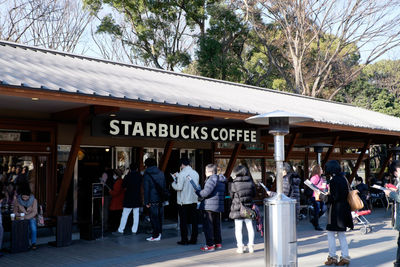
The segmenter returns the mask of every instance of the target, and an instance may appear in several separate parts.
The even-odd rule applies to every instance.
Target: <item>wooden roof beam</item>
[[[329,147],[329,148],[326,154],[325,155],[324,159],[322,160],[321,165],[322,169],[324,169],[325,165],[329,159],[329,158],[334,150],[339,139],[339,136],[337,136],[332,140],[331,145],[333,146]]]
[[[293,134],[291,138],[287,149],[286,148],[285,157],[285,161],[288,161],[288,159],[298,138],[300,135],[301,134],[297,132]]]
[[[370,139],[367,140],[362,149],[355,165],[349,178],[349,183],[351,184],[360,166],[366,152],[369,148],[372,140]]]

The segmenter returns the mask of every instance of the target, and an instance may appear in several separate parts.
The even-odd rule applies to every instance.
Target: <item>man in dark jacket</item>
[[[220,217],[222,212],[224,212],[225,187],[226,179],[223,175],[217,175],[217,166],[213,164],[208,164],[206,167],[205,172],[207,179],[203,190],[200,190],[192,180],[189,180],[196,191],[196,193],[199,197],[204,198],[201,202],[199,208],[202,212],[203,222],[203,229],[206,240],[206,245],[200,249],[203,251],[212,251],[216,249],[222,248],[221,225]]]
[[[136,234],[138,229],[139,221],[139,210],[142,205],[140,190],[141,189],[142,179],[137,167],[133,164],[131,164],[130,169],[128,173],[124,178],[122,183],[122,187],[126,189],[123,202],[123,210],[118,232],[122,234],[124,231],[128,217],[132,210],[133,218],[132,233]]]
[[[160,241],[162,232],[163,204],[162,194],[161,190],[166,191],[166,183],[164,173],[157,168],[156,160],[152,158],[147,158],[145,162],[146,169],[144,173],[144,203],[149,210],[151,225],[152,223],[153,232],[152,236],[146,239],[148,241]]]

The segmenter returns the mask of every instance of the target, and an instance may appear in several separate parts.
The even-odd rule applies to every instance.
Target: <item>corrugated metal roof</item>
[[[0,45],[0,80],[5,84],[54,91],[62,91],[77,94],[83,94],[168,104],[253,114],[260,114],[270,112],[278,109],[313,117],[315,121],[324,123],[400,132],[400,119],[395,117],[344,104],[293,94],[201,77],[182,74],[155,69],[91,58],[71,54],[21,45],[2,41]]]

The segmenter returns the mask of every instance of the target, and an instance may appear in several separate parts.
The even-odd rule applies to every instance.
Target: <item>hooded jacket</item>
[[[253,199],[256,194],[256,189],[253,180],[248,176],[237,176],[229,186],[230,195],[232,199],[231,209],[230,211],[229,218],[234,219],[244,219],[240,215],[240,210],[241,204],[247,207],[251,208],[253,203]]]
[[[167,190],[166,187],[166,183],[164,175],[164,173],[159,170],[156,166],[151,166],[146,169],[144,173],[144,204],[147,205],[151,203],[161,203],[162,201],[161,197],[157,191],[157,190],[153,182],[153,180],[159,184],[162,189],[163,190]]]

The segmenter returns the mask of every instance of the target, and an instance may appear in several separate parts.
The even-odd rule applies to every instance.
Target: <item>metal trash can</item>
[[[281,193],[279,193],[273,197],[264,200],[264,227],[265,235],[264,239],[265,247],[265,262],[267,267],[288,267],[297,266],[297,244],[296,221],[296,200],[289,198]]]

